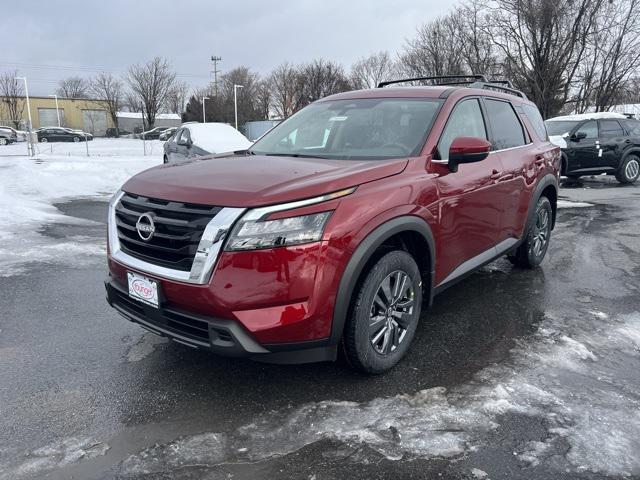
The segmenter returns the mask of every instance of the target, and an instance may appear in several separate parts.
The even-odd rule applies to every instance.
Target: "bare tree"
[[[484,27],[487,23],[488,15],[481,0],[471,0],[456,8],[449,21],[453,24],[453,35],[455,39],[454,48],[460,48],[465,69],[469,74],[483,74],[489,77],[495,77],[501,74],[501,66],[492,37]]]
[[[495,0],[492,9],[491,22],[486,25],[486,33],[490,35],[503,57],[503,68],[512,81],[536,103],[543,117],[548,118],[556,115],[568,100],[573,82],[587,45],[587,40],[595,25],[595,21],[600,12],[604,0]]]
[[[602,14],[598,15],[594,32],[589,36],[587,50],[578,72],[579,81],[575,110],[585,111],[591,106],[597,111],[606,111],[625,96],[625,89],[630,85],[629,80],[639,72],[640,52],[640,0],[620,0],[604,5]]]
[[[270,86],[268,81],[262,79],[258,84],[256,91],[256,100],[255,98],[257,118],[264,120],[268,120],[270,117],[272,99]]]
[[[182,114],[185,108],[186,103],[188,99],[189,91],[188,85],[185,82],[181,81],[179,82],[175,82],[175,85],[169,91],[167,95],[167,108],[170,112],[178,114]]]
[[[59,82],[59,86],[56,92],[59,97],[74,99],[79,99],[88,98],[89,89],[89,85],[87,81],[80,77],[75,76],[63,79]]]
[[[16,79],[18,71],[9,71],[0,75],[0,96],[2,97],[0,105],[3,111],[3,116],[6,115],[6,119],[10,121],[14,124],[15,128],[19,128],[22,116],[25,106],[23,85],[22,81]]]
[[[153,128],[157,114],[166,102],[167,96],[175,84],[175,75],[171,70],[169,63],[164,59],[157,57],[145,64],[138,64],[130,67],[127,77],[127,82],[133,94],[138,100],[138,104],[142,106],[142,110],[146,119],[148,128]]]
[[[350,86],[342,66],[336,63],[322,59],[316,59],[302,67],[297,78],[296,87],[295,109],[297,110],[321,98],[337,93],[349,90]]]
[[[450,14],[425,24],[418,28],[416,38],[408,41],[400,55],[400,67],[405,75],[413,77],[426,76],[458,75],[468,73],[465,68],[463,50],[460,46],[459,26],[455,14]]]
[[[268,79],[270,87],[272,100],[272,106],[277,117],[282,118],[286,118],[293,114],[296,110],[295,99],[299,73],[298,69],[288,63],[284,63],[275,68]]]
[[[118,123],[117,112],[121,109],[123,102],[123,85],[122,81],[116,78],[110,73],[101,72],[89,81],[89,90],[96,98],[102,100],[115,127],[118,131]]]
[[[380,82],[392,79],[396,74],[396,66],[389,53],[385,51],[382,51],[360,59],[353,64],[350,76],[351,86],[355,89],[364,89],[375,88]]]

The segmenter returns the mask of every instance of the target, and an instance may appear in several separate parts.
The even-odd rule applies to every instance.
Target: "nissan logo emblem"
[[[141,239],[145,241],[149,241],[153,236],[155,232],[155,225],[152,213],[143,213],[138,219],[136,223],[136,229],[138,234]]]

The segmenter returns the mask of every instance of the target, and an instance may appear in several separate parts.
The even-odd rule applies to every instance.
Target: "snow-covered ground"
[[[97,139],[89,143],[89,157],[86,156],[86,144],[60,143],[38,144],[39,153],[33,158],[26,156],[26,145],[21,143],[3,147],[0,151],[0,276],[9,276],[21,272],[31,262],[52,262],[70,265],[82,264],[95,254],[102,254],[105,247],[81,235],[61,239],[53,239],[43,234],[42,229],[45,225],[58,223],[92,225],[96,223],[65,216],[52,205],[72,198],[91,197],[106,201],[129,177],[140,171],[161,163],[162,155],[162,141],[149,141],[143,146],[142,140],[126,139]]]

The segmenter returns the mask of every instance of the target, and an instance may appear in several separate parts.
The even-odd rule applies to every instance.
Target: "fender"
[[[419,233],[426,241],[429,247],[430,265],[429,306],[433,297],[435,274],[435,242],[431,229],[426,221],[416,216],[407,215],[395,218],[384,223],[372,231],[358,246],[352,255],[341,277],[335,303],[329,344],[336,344],[340,341],[348,313],[355,286],[367,262],[379,246],[387,239],[400,232],[411,231]]]
[[[540,179],[531,197],[528,210],[527,221],[525,224],[525,230],[523,233],[521,240],[523,240],[527,234],[527,227],[530,225],[535,213],[535,207],[542,194],[544,189],[551,185],[555,190],[557,198],[559,188],[558,185],[558,180],[556,176],[550,173],[549,173]],[[554,207],[552,229],[555,227],[556,210]]]
[[[623,152],[618,163],[617,169],[619,169],[622,165],[622,164],[626,159],[626,158],[629,154],[633,154],[640,155],[640,147],[632,146]]]

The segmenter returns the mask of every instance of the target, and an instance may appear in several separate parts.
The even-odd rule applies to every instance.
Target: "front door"
[[[438,241],[438,261],[436,265],[436,283],[441,283],[458,268],[464,268],[465,262],[489,252],[496,244],[501,221],[503,204],[495,179],[503,169],[498,154],[490,154],[485,160],[475,163],[459,165],[457,172],[450,172],[445,166],[436,168],[441,174],[437,180],[440,197],[440,233]],[[487,131],[479,101],[476,97],[460,101],[453,109],[438,144],[438,151],[441,161],[448,159],[449,147],[454,139],[461,136],[469,136],[488,139]]]
[[[589,120],[578,127],[568,139],[567,144],[569,154],[569,167],[570,171],[582,169],[597,168],[599,164],[599,156],[601,155],[600,144],[598,137],[598,128],[596,120]]]
[[[628,138],[618,121],[614,119],[599,120],[599,136],[601,155],[599,159],[599,166],[617,169],[624,149],[628,144]]]

